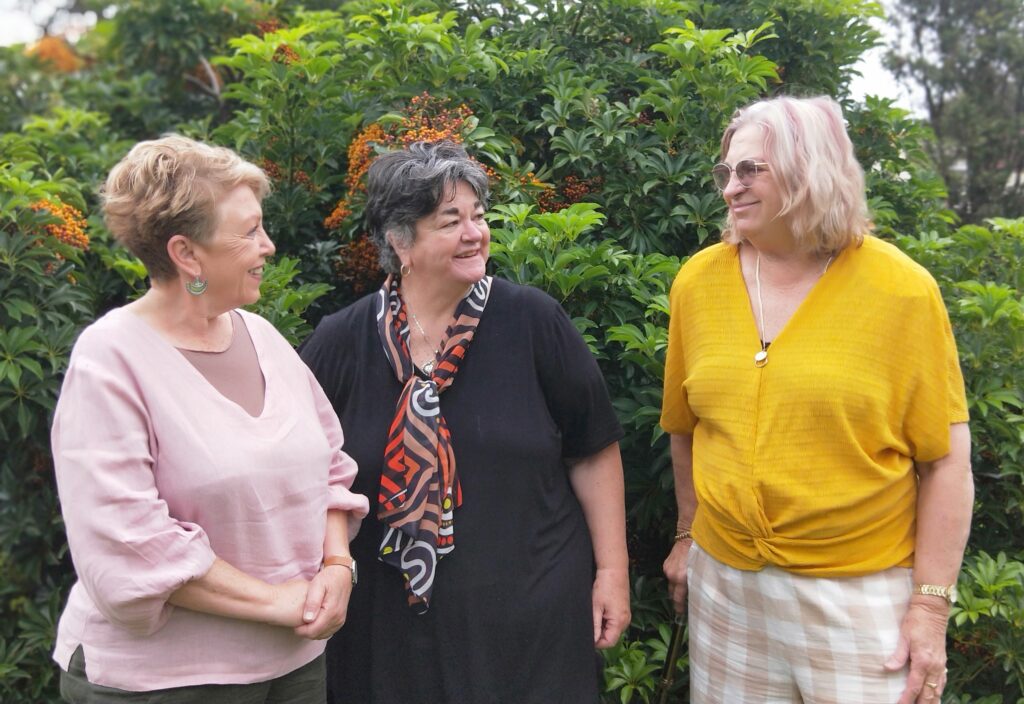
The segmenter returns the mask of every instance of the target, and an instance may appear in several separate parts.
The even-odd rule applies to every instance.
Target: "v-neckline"
[[[175,359],[174,363],[185,368],[184,374],[190,377],[196,386],[203,390],[205,395],[218,399],[220,403],[228,405],[246,418],[253,420],[261,420],[268,416],[268,410],[271,405],[271,379],[264,371],[263,354],[258,337],[251,334],[251,327],[246,323],[244,311],[238,310],[239,317],[251,340],[255,351],[260,372],[264,380],[264,396],[261,410],[258,415],[252,415],[236,402],[226,396],[209,381],[177,348],[142,317],[123,308],[118,311],[136,322],[146,335],[154,340],[155,344],[168,356]]]
[[[746,317],[748,324],[753,330],[753,337],[756,344],[752,347],[751,358],[760,350],[770,348],[777,349],[777,344],[794,324],[794,320],[798,319],[821,288],[826,285],[825,280],[828,271],[834,269],[839,262],[843,252],[841,251],[833,257],[827,268],[818,278],[776,335],[770,340],[763,340],[761,336],[762,332],[756,310],[757,303],[748,289],[742,266],[742,244],[736,248],[735,263],[735,274],[738,278],[739,289],[742,294],[741,298],[746,304],[745,309],[747,313]]]

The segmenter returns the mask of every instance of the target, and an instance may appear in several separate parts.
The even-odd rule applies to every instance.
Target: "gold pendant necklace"
[[[759,251],[756,256],[755,267],[755,278],[757,298],[759,313],[760,329],[759,333],[761,348],[754,356],[754,367],[761,368],[768,364],[768,344],[765,340],[766,336],[765,316],[764,315],[761,284],[759,275],[761,258]],[[829,256],[818,279],[825,274],[834,256]]]

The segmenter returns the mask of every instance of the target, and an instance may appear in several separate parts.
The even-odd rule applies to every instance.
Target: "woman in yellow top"
[[[948,317],[934,278],[894,247],[870,235],[863,178],[837,104],[829,98],[782,98],[757,102],[735,114],[722,139],[722,161],[712,172],[729,208],[724,241],[691,257],[673,284],[662,425],[670,435],[679,514],[675,544],[664,566],[676,610],[689,598],[691,702],[920,703],[939,699],[945,684],[945,629],[970,524],[973,496],[965,392]]]

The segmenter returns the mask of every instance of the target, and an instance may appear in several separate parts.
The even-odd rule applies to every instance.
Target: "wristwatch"
[[[915,584],[913,588],[913,594],[920,595],[938,596],[944,598],[950,606],[957,602],[958,595],[956,583],[947,586],[943,586],[927,584]]]
[[[323,567],[332,566],[342,566],[348,568],[351,573],[353,585],[357,584],[358,578],[357,563],[351,556],[345,555],[332,555],[324,558],[323,563]]]

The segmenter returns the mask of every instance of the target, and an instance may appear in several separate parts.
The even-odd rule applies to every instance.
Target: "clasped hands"
[[[292,628],[296,635],[309,639],[325,639],[330,637],[345,624],[352,585],[351,572],[344,566],[329,566],[324,568],[309,581],[299,578],[271,586],[272,594],[267,622],[274,625]]]

